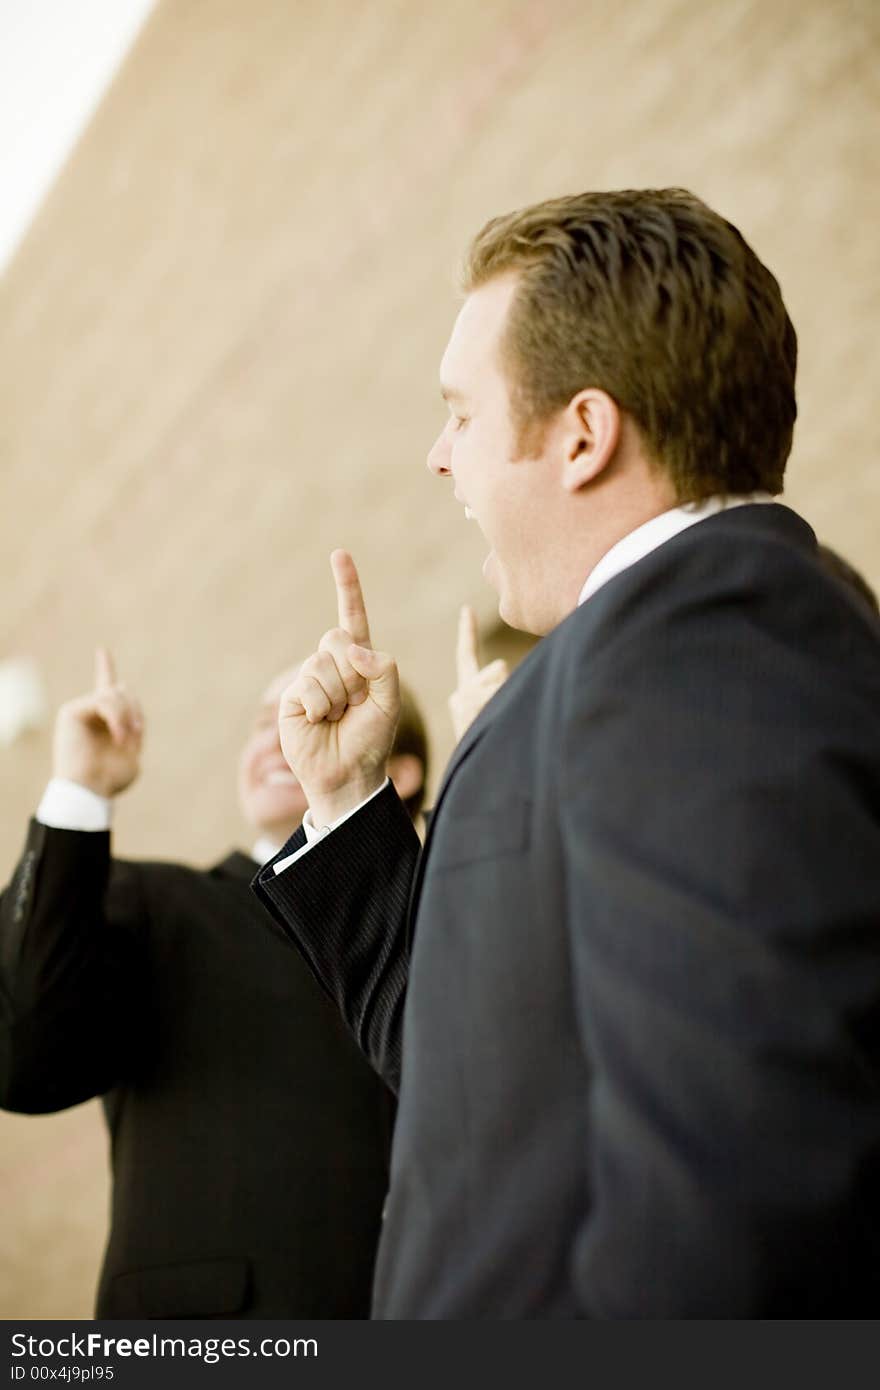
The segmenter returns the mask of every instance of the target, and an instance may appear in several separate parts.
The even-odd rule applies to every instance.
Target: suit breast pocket
[[[440,872],[478,862],[522,854],[528,847],[530,836],[531,804],[527,799],[517,798],[495,808],[487,808],[477,813],[447,807],[435,827],[428,855],[427,867],[430,872]]]

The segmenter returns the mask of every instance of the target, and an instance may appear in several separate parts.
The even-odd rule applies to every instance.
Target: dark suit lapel
[[[407,942],[410,947],[413,939],[415,917],[428,853],[437,821],[438,813],[456,769],[461,765],[477,745],[492,722],[490,717],[484,722],[485,709],[469,728],[455,749],[446,770],[435,802],[426,821],[426,832],[424,844],[411,885],[407,913]]]
[[[446,768],[431,813],[432,824],[436,819],[438,812],[456,770],[467,758],[492,724],[495,712],[491,709],[491,701],[470,726],[454,749]]]
[[[409,898],[407,920],[407,945],[412,943],[415,920],[427,858],[441,808],[457,771],[472,754],[506,705],[513,698],[526,670],[537,660],[541,660],[542,646],[540,642],[519,664],[502,687],[487,704],[467,730],[453,752],[445,770],[438,794],[426,823],[425,841],[413,880]]]

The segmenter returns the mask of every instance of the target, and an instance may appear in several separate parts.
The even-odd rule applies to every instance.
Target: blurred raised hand
[[[383,783],[400,711],[399,679],[396,665],[390,656],[373,650],[364,599],[355,563],[347,551],[335,550],[330,557],[337,597],[338,625],[324,633],[317,650],[302,663],[293,682],[282,694],[279,712],[279,735],[285,758],[306,793],[315,826],[329,824],[370,796]]]
[[[92,693],[68,701],[60,707],[54,728],[53,774],[79,784],[102,796],[110,798],[125,790],[139,774],[144,722],[140,705],[117,678],[112,657],[106,649],[98,648],[95,661],[95,684]]]
[[[448,704],[456,739],[460,740],[469,726],[508,677],[510,671],[504,659],[495,660],[484,667],[480,667],[478,649],[478,630],[476,616],[471,608],[466,605],[460,609],[456,653],[456,665],[457,687],[449,697]]]

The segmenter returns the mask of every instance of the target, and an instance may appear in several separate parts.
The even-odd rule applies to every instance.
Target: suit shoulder
[[[717,515],[687,529],[613,578],[563,623],[557,633],[566,654],[588,645],[594,657],[607,648],[619,648],[635,638],[648,646],[663,642],[667,629],[686,625],[692,632],[702,627],[706,639],[724,640],[724,632],[746,620],[756,635],[763,628],[794,633],[807,629],[827,638],[831,629],[863,644],[868,661],[880,653],[877,643],[880,625],[866,604],[859,602],[820,564],[812,531],[795,514],[780,506],[750,506]]]
[[[108,916],[117,921],[143,921],[163,916],[172,908],[182,911],[197,911],[229,886],[212,878],[208,870],[169,860],[114,858],[111,863],[107,897]]]
[[[114,860],[109,901],[114,915],[144,915],[155,925],[162,923],[216,924],[222,921],[256,920],[263,924],[265,909],[249,887],[253,871],[245,855],[232,855],[218,865],[205,868],[176,861],[150,860]]]
[[[866,604],[856,602],[822,567],[812,548],[796,544],[772,527],[720,525],[724,514],[691,528],[616,577],[578,609],[551,638],[557,649],[553,663],[563,687],[559,697],[564,707],[578,711],[612,703],[659,708],[665,698],[669,710],[714,708],[719,714],[735,704],[755,718],[771,715],[785,727],[784,709],[861,731],[860,737],[868,739],[880,693],[880,625]]]
[[[138,877],[146,884],[170,883],[168,884],[189,885],[208,884],[216,878],[216,870],[187,864],[179,861],[155,859],[121,858],[113,857],[112,870],[114,874],[124,877]]]

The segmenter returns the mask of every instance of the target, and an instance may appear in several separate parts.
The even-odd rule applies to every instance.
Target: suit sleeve
[[[142,992],[146,986],[142,941],[144,907],[134,865],[112,865],[108,833],[52,829],[32,820],[25,849],[8,889],[0,897],[0,1105],[9,1110],[33,1113],[56,1111],[107,1091],[129,1073],[141,1028]]]
[[[781,646],[755,666],[754,645],[683,616],[584,670],[575,659],[567,675],[557,773],[569,933],[578,1024],[591,1079],[584,1120],[589,1147],[590,1212],[577,1236],[575,1270],[582,1313],[591,1317],[775,1316],[809,1315],[814,1301],[836,1283],[842,1308],[865,1300],[865,1269],[877,1268],[880,1119],[877,1048],[880,1001],[880,857],[877,741],[849,740],[821,688],[804,683],[797,715],[775,692],[793,688],[772,669],[793,659]]]
[[[420,842],[407,813],[391,785],[288,868],[276,876],[272,865],[302,847],[306,839],[301,829],[254,880],[253,889],[269,911],[285,939],[299,950],[316,979],[335,1005],[367,1059],[395,1094],[400,1084],[402,1018],[408,970],[407,917],[410,890],[420,854]]]

